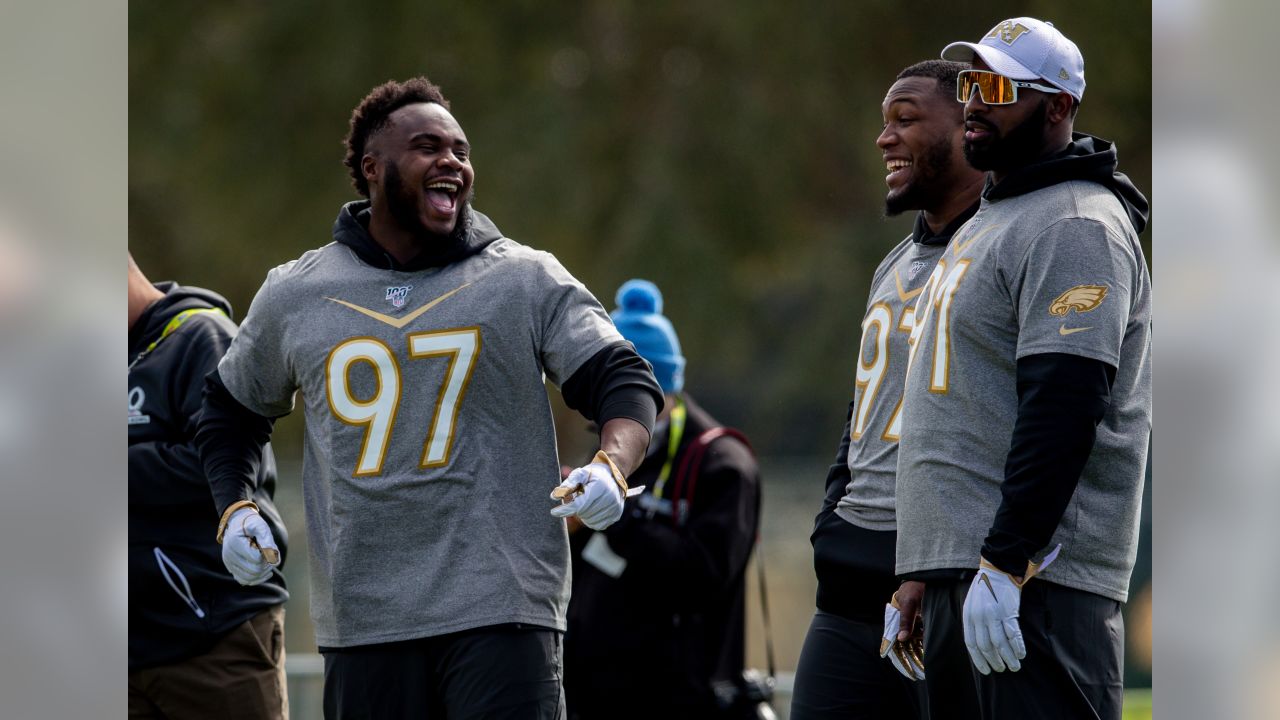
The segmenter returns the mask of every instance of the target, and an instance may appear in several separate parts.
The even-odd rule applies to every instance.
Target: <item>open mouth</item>
[[[969,121],[965,123],[965,130],[964,137],[966,141],[972,142],[984,140],[991,137],[992,133],[991,129],[985,125],[975,121]]]
[[[461,191],[461,184],[458,180],[446,179],[434,181],[427,185],[426,190],[427,199],[433,208],[442,214],[449,215],[455,211],[458,197]]]
[[[900,159],[896,159],[886,161],[886,169],[890,172],[885,178],[886,183],[891,186],[904,181],[908,173],[909,168],[913,165],[912,161]]]

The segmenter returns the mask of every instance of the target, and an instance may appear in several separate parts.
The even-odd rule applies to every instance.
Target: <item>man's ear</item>
[[[362,156],[360,165],[362,174],[367,183],[372,184],[376,182],[378,177],[378,160],[372,153],[367,153]]]
[[[1074,100],[1070,94],[1062,92],[1049,96],[1047,99],[1048,104],[1046,112],[1046,117],[1051,124],[1056,125],[1065,121],[1070,121]]]

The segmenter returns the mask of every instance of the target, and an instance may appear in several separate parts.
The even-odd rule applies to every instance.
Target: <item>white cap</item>
[[[1029,17],[1019,17],[1002,21],[977,43],[955,42],[946,46],[940,55],[943,59],[971,63],[975,53],[995,72],[1014,79],[1025,80],[1039,79],[1070,94],[1075,100],[1080,100],[1085,89],[1084,62],[1078,47],[1050,23]]]

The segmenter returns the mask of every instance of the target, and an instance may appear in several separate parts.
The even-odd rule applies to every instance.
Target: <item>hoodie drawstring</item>
[[[205,613],[196,602],[187,580],[179,568],[159,547],[155,547],[154,552],[157,562],[166,581],[170,586],[184,601],[192,610],[198,618],[205,618]],[[182,586],[180,589],[169,573],[170,567],[176,575]]]

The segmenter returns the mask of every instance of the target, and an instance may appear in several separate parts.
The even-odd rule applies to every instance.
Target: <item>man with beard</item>
[[[625,478],[643,459],[662,394],[649,368],[617,332],[597,300],[552,257],[503,237],[491,220],[470,207],[474,177],[467,140],[439,88],[424,78],[379,85],[353,110],[345,162],[362,200],[343,205],[332,230],[335,241],[269,272],[234,342],[208,382],[198,441],[221,521],[218,531],[224,563],[242,584],[259,583],[273,571],[275,539],[252,501],[250,482],[275,418],[291,412],[296,391],[302,390],[306,418],[304,478],[316,638],[325,662],[325,717],[562,717],[561,642],[569,591],[566,515],[599,530],[619,519],[628,490]],[[566,403],[600,426],[600,453],[557,487],[559,466],[544,378],[560,386]],[[563,502],[548,510],[548,490]]]
[[[905,389],[897,484],[897,573],[929,584],[925,633],[962,631],[973,668],[983,718],[1120,718],[1122,702],[1122,608],[1136,555],[1141,494],[1150,428],[1150,277],[1137,236],[1147,222],[1147,201],[1117,168],[1113,144],[1072,130],[1085,85],[1083,59],[1075,45],[1049,23],[1021,16],[999,23],[979,43],[952,43],[942,57],[974,63],[957,81],[965,115],[964,155],[973,166],[989,172],[977,213],[954,237],[917,301]]]
[[[826,478],[826,495],[811,538],[818,581],[817,607],[799,659],[791,711],[792,718],[908,718],[922,715],[919,688],[910,681],[923,679],[916,619],[924,584],[917,582],[900,585],[893,572],[896,525],[894,497],[900,404],[916,296],[953,235],[976,211],[983,175],[966,164],[961,151],[963,127],[961,108],[954,102],[957,74],[968,65],[931,59],[903,69],[882,102],[884,128],[877,140],[888,171],[885,214],[891,216],[918,209],[913,232],[890,251],[875,271],[863,321],[854,390],[836,456]],[[937,668],[928,652],[930,692],[936,678],[959,678],[977,707],[958,633],[937,638],[957,644],[959,653],[936,652],[942,659],[958,654],[964,665]],[[887,654],[894,667],[880,658]]]

